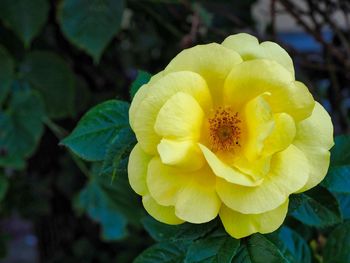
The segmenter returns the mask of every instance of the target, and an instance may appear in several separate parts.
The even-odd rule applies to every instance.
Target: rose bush
[[[205,45],[199,45],[183,51],[174,58],[164,70],[152,77],[150,81],[139,89],[132,102],[129,113],[130,123],[138,142],[130,154],[128,169],[129,181],[135,192],[142,196],[143,205],[150,215],[162,222],[169,224],[180,224],[184,222],[199,223],[208,222],[219,215],[227,233],[236,238],[241,238],[256,232],[267,233],[274,231],[282,224],[288,210],[288,198],[290,194],[303,192],[317,185],[326,175],[330,158],[329,150],[333,145],[333,127],[329,116],[323,107],[315,101],[305,85],[295,79],[293,62],[285,50],[275,43],[267,42],[259,43],[255,37],[247,34],[238,34],[227,37],[222,44],[213,43]]]

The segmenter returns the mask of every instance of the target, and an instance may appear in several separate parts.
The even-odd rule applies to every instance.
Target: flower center
[[[215,112],[212,118],[209,118],[210,137],[212,148],[212,150],[217,151],[221,150],[222,151],[226,151],[233,150],[234,147],[240,147],[240,142],[241,126],[240,128],[241,121],[238,116],[238,112],[233,112],[230,107],[223,108],[219,107]]]

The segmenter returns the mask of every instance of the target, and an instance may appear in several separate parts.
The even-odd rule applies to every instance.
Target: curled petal
[[[154,127],[159,111],[166,102],[169,99],[178,92],[182,92],[192,96],[198,103],[202,109],[210,110],[212,104],[210,94],[205,80],[199,75],[195,73],[187,71],[177,72],[168,74],[163,77],[151,85],[153,86],[149,89],[147,97],[140,103],[134,115],[133,128],[134,131],[142,149],[149,154],[157,154],[157,146],[161,139],[161,137],[155,132]]]
[[[271,95],[265,98],[274,113],[279,113],[284,112],[290,115],[297,121],[303,120],[311,115],[314,105],[314,101],[312,96],[306,87],[299,82],[295,82],[291,73],[278,63],[274,61],[263,59],[246,61],[234,67],[226,79],[224,89],[224,97],[226,105],[234,105],[239,108],[241,107],[250,100],[266,92]]]
[[[223,204],[219,214],[225,229],[233,238],[239,239],[250,235],[257,232],[263,234],[272,232],[276,230],[283,222],[286,216],[288,209],[288,198],[283,204],[272,210],[263,213],[257,214],[243,214],[235,211],[224,205]]]
[[[225,205],[234,210],[244,214],[256,214],[263,213],[276,208],[286,201],[289,195],[296,192],[304,186],[308,179],[309,175],[309,164],[303,152],[293,145],[290,145],[287,149],[274,155],[271,161],[271,166],[270,171],[265,177],[261,185],[254,187],[247,187],[230,183],[224,180],[218,178],[216,186],[218,194]]]
[[[244,33],[239,33],[228,37],[223,41],[222,45],[235,51],[241,55],[244,60],[261,59],[266,59],[273,60],[277,62],[283,66],[294,76],[294,68],[292,59],[289,55],[282,47],[277,44],[273,42],[267,41],[260,44],[257,38],[251,35]]]
[[[221,178],[222,178],[228,182],[239,185],[250,187],[260,185],[262,182],[262,180],[255,181],[253,178],[248,175],[241,172],[233,167],[230,166],[221,160],[211,151],[205,146],[201,144],[199,144],[199,146],[203,153],[205,158],[215,175]]]
[[[333,128],[331,119],[326,110],[317,102],[311,116],[297,125],[297,132],[296,137],[293,143],[295,145],[304,153],[308,160],[310,168],[310,175],[308,180],[305,185],[300,191],[305,191],[315,186],[322,181],[325,176],[326,176],[330,160],[330,154],[329,149],[334,145],[333,136]]]
[[[172,225],[177,225],[183,223],[184,221],[178,218],[175,214],[175,208],[172,206],[165,206],[159,205],[149,194],[142,197],[142,202],[145,209],[149,214],[160,222]]]
[[[236,52],[216,43],[210,43],[212,44],[199,45],[182,51],[171,61],[164,71],[169,72],[183,71],[183,70],[195,72],[201,75],[206,81],[210,90],[213,100],[216,105],[222,101],[222,90],[224,81],[231,70],[234,66],[242,62],[241,58]]]
[[[132,188],[137,194],[142,195],[146,194],[148,192],[146,182],[147,168],[150,161],[152,157],[144,152],[141,148],[139,144],[136,144],[132,151],[131,152],[129,157],[128,168],[128,176],[129,182]]]

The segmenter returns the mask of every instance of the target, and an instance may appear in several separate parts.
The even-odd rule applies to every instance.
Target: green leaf
[[[185,240],[181,240],[183,241],[179,241],[171,242],[171,241],[159,243],[152,246],[141,253],[134,261],[134,263],[183,263],[185,258],[186,252],[191,241]]]
[[[288,259],[284,256],[282,251],[272,242],[264,236],[260,234],[255,234],[250,236],[246,242],[242,244],[238,252],[234,258],[232,262],[239,263],[267,263],[265,262],[274,263],[290,263]]]
[[[331,166],[326,177],[322,183],[322,186],[326,187],[329,191],[337,193],[345,193],[350,194],[350,163],[347,165],[335,166]]]
[[[330,168],[326,177],[323,181],[322,185],[332,192],[341,193],[345,193],[350,194],[350,156],[349,152],[350,142],[350,136],[345,135],[335,137],[335,145],[331,151],[331,159]]]
[[[1,45],[0,48],[0,107],[7,96],[10,90],[10,87],[13,79],[14,69],[14,63],[12,58],[5,48],[4,49]]]
[[[49,5],[47,0],[15,0],[17,1],[9,0],[0,0],[0,17],[3,21],[5,25],[12,29],[21,39],[24,43],[27,48],[33,39],[40,31],[46,22],[48,15],[49,9]]]
[[[95,62],[98,62],[103,51],[115,35],[120,29],[121,22],[124,6],[124,0],[92,0],[88,1],[80,0],[64,0],[60,6],[58,13],[58,18],[60,25],[62,31],[69,41],[84,50],[94,58]]]
[[[0,174],[0,201],[2,201],[5,196],[9,186],[8,180],[5,176]]]
[[[341,222],[342,218],[339,206],[337,201],[333,195],[328,191],[324,188],[319,186],[312,189],[304,193],[291,196],[290,201],[290,206],[295,208],[290,210],[290,214],[295,218],[307,225],[318,227],[325,227],[333,225]]]
[[[337,200],[338,200],[338,204],[339,203],[343,218],[346,219],[350,219],[350,194],[337,193],[333,193]]]
[[[61,143],[70,149],[76,154],[82,158],[89,161],[100,161],[104,160],[107,150],[109,145],[120,131],[123,128],[129,127],[128,114],[129,104],[125,102],[114,100],[109,100],[94,107],[84,115],[77,125],[77,126],[69,136],[64,139]]]
[[[349,165],[350,163],[350,153],[348,149],[349,149],[350,145],[350,136],[348,135],[343,135],[335,137],[335,145],[331,150],[331,166],[336,166]]]
[[[323,262],[328,263],[341,263],[350,262],[350,220],[338,226],[329,236],[324,250],[323,258]]]
[[[198,240],[194,242],[189,246],[186,257],[184,262],[189,263],[205,263],[229,263],[231,262],[239,247],[240,241],[231,237],[224,231],[220,232],[216,235],[212,235],[208,237]]]
[[[170,225],[164,224],[156,220],[151,217],[146,217],[141,221],[144,227],[154,240],[159,241],[172,241],[191,240],[195,240],[200,238],[204,236],[211,231],[218,225],[217,220],[213,220],[207,223],[201,224],[194,224],[186,223],[178,225]]]
[[[24,62],[20,66],[21,75],[28,81],[30,82],[32,86],[40,92],[44,99],[47,113],[50,118],[62,118],[72,115],[74,108],[75,82],[73,73],[66,62],[61,57],[54,53],[42,51],[34,51],[27,55]]]
[[[275,232],[266,236],[268,239],[276,245],[288,261],[292,263],[311,263],[311,255],[309,247],[305,241],[298,233],[291,229],[287,227],[283,227]]]
[[[133,146],[135,145],[136,141],[135,135],[129,127],[128,127],[120,130],[120,131],[112,141],[110,145],[107,148],[105,159],[102,168],[100,172],[101,175],[112,175],[112,180],[114,180],[118,173],[118,169],[122,160],[129,154]]]
[[[22,91],[13,92],[13,94],[9,104],[9,108],[4,112],[0,112],[0,147],[1,151],[0,160],[0,166],[7,166],[17,168],[22,168],[23,164],[23,159],[29,157],[34,151],[43,132],[43,125],[42,120],[44,116],[44,109],[43,104],[38,94],[33,91],[26,90]]]
[[[136,79],[133,82],[131,86],[130,93],[131,98],[135,97],[134,96],[141,86],[147,83],[148,83],[152,76],[151,74],[145,71],[139,70],[138,70]]]
[[[139,224],[139,220],[143,215],[143,210],[141,209],[139,200],[134,194],[129,185],[126,174],[120,177],[112,184],[110,183],[110,179],[106,177],[97,175],[97,172],[93,172],[88,183],[78,196],[75,204],[77,209],[81,211],[85,211],[92,219],[100,223],[102,228],[102,238],[108,241],[122,239],[127,233],[127,223],[129,222],[135,225]]]

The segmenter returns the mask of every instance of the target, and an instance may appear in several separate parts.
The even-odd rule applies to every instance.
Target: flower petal
[[[235,51],[243,58],[244,61],[249,60],[261,58],[265,58],[265,56],[264,49],[260,47],[259,42],[257,38],[249,34],[245,33],[238,33],[240,34],[235,34],[228,37],[222,42],[222,45]]]
[[[204,156],[215,175],[226,180],[228,182],[239,185],[251,187],[256,186],[262,183],[262,181],[261,180],[257,181],[245,174],[230,166],[222,161],[211,151],[205,146],[201,144],[198,144],[204,155]]]
[[[182,139],[189,139],[198,140],[200,136],[200,132],[204,115],[204,113],[197,101],[190,95],[183,92],[178,92],[166,101],[166,102],[162,107],[159,112],[154,126],[156,133],[163,137],[171,139],[181,138]]]
[[[161,139],[161,137],[154,130],[154,125],[159,111],[169,98],[170,98],[175,94],[179,92],[183,92],[192,96],[199,104],[204,109],[211,110],[211,99],[209,91],[205,81],[201,76],[195,73],[187,71],[177,72],[168,74],[156,81],[148,91],[148,95],[139,105],[135,113],[133,124],[133,129],[140,145],[144,151],[150,154],[157,154],[157,146]]]
[[[257,160],[261,155],[264,145],[264,141],[270,134],[274,128],[274,124],[273,115],[269,106],[264,97],[269,97],[263,94],[249,101],[246,105],[244,109],[244,115],[246,128],[244,132],[245,142],[243,142],[243,147],[245,155],[249,161]]]
[[[258,181],[264,178],[264,176],[268,173],[270,169],[271,157],[262,157],[258,159],[251,161],[250,161],[243,155],[241,155],[234,159],[232,165],[242,172],[251,176],[254,180]]]
[[[276,208],[286,201],[289,195],[297,191],[303,187],[308,179],[309,171],[309,164],[303,152],[293,145],[290,145],[287,149],[274,155],[271,161],[271,166],[270,171],[265,177],[262,184],[256,187],[247,187],[230,183],[225,180],[218,178],[216,186],[218,194],[225,205],[234,210],[246,214],[259,214]]]
[[[287,69],[294,77],[294,67],[293,62],[291,58],[285,49],[284,49],[276,43],[268,41],[260,43],[262,44],[259,45],[264,49],[265,53],[265,58],[276,61]]]
[[[276,43],[268,41],[259,44],[258,39],[251,35],[244,33],[239,33],[228,37],[223,41],[222,45],[235,51],[240,54],[243,59],[246,60],[259,59],[263,58],[276,61],[287,69],[294,77],[294,69],[293,62],[291,58],[287,52],[280,46]]]
[[[236,105],[238,108],[242,106],[248,101],[266,92],[271,95],[265,98],[274,113],[284,112],[289,114],[297,121],[305,119],[311,115],[314,104],[313,97],[305,86],[299,82],[294,81],[294,78],[291,73],[278,63],[274,61],[263,59],[246,61],[234,67],[226,79],[224,89],[224,97],[226,105]]]
[[[162,71],[152,76],[148,83],[141,86],[134,96],[134,97],[130,106],[129,113],[129,119],[131,127],[133,127],[133,125],[135,118],[135,114],[140,104],[147,96],[150,88],[153,83],[154,83],[160,78],[164,75],[164,72]]]
[[[186,174],[179,173],[179,169],[166,165],[163,165],[159,157],[153,157],[148,166],[147,179],[147,186],[152,197],[161,205],[167,206],[171,205],[175,205],[176,199],[177,194],[180,188],[188,182],[188,179],[186,178]]]
[[[221,206],[221,201],[217,195],[215,188],[215,177],[209,167],[204,167],[204,168],[193,173],[188,176],[188,182],[178,193],[176,202],[175,207],[175,214],[180,218],[191,223],[202,223],[210,221],[215,218],[218,214]]]
[[[205,161],[202,153],[200,149],[197,144],[190,140],[182,141],[174,140],[162,139],[160,143],[157,148],[161,159],[162,163],[170,165],[188,170],[196,170],[202,167]]]
[[[172,206],[165,206],[159,205],[149,194],[142,197],[142,202],[145,209],[150,215],[160,222],[172,225],[175,225],[183,223],[184,221],[178,218],[175,214],[175,208]]]
[[[307,119],[297,124],[297,132],[296,137],[293,143],[295,145],[303,152],[309,161],[310,169],[310,175],[307,182],[301,191],[305,191],[315,186],[322,181],[325,176],[326,176],[330,160],[330,156],[329,149],[334,145],[333,136],[333,128],[330,116],[324,108],[317,102],[316,103],[312,115]]]
[[[293,142],[296,132],[296,128],[295,123],[292,117],[285,113],[277,113],[279,114],[274,114],[274,118],[275,126],[272,132],[269,136],[264,142],[264,146],[263,153],[264,156],[269,156],[277,152],[281,151],[285,149]]]
[[[148,192],[146,182],[147,169],[150,159],[151,161],[152,156],[149,155],[144,152],[141,148],[139,144],[136,144],[132,151],[131,152],[129,157],[128,168],[128,176],[129,182],[132,188],[137,194],[142,195],[146,194]]]
[[[186,70],[195,72],[203,76],[206,81],[211,92],[214,104],[219,104],[222,99],[222,89],[224,81],[234,65],[236,65],[242,62],[241,57],[235,52],[222,46],[222,45],[215,43],[210,43],[212,44],[200,45],[184,50],[173,59],[166,68],[164,72],[172,72]]]
[[[258,232],[264,234],[272,232],[276,230],[283,222],[286,216],[288,209],[288,198],[283,204],[276,208],[272,210],[263,213],[257,214],[243,214],[235,211],[224,205],[222,205],[220,212],[220,217],[224,226],[225,230],[234,238],[239,239],[250,235]]]

